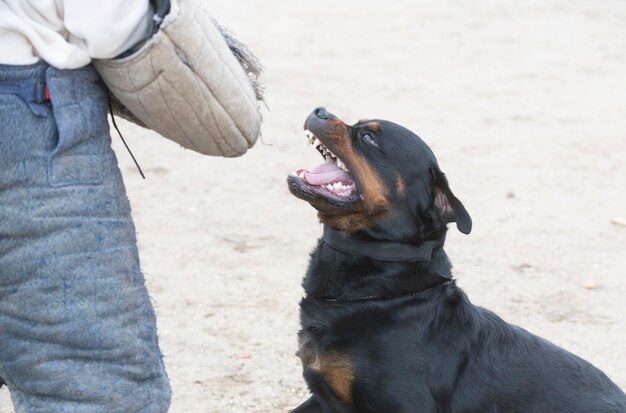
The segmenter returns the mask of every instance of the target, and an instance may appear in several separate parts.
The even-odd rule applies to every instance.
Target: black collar
[[[381,261],[396,262],[430,262],[433,250],[439,244],[434,241],[427,241],[417,246],[405,243],[382,241],[370,241],[354,237],[324,225],[323,239],[330,247],[338,251],[354,255],[364,256]]]
[[[448,280],[440,283],[415,292],[396,296],[389,297],[385,297],[374,295],[360,297],[346,298],[334,298],[314,297],[317,299],[328,302],[335,303],[359,302],[375,300],[392,299],[406,298],[413,297],[426,293],[435,289],[441,287],[453,284],[454,280]]]

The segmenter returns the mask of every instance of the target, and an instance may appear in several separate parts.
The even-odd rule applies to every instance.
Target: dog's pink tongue
[[[309,184],[316,185],[321,185],[338,182],[352,182],[351,177],[342,169],[333,163],[324,163],[319,165],[310,171],[304,170],[305,179]]]

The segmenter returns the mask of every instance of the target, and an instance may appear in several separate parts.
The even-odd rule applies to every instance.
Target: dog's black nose
[[[322,107],[319,107],[314,110],[314,114],[319,118],[326,120],[330,118],[331,116],[329,112],[327,112],[326,108]]]

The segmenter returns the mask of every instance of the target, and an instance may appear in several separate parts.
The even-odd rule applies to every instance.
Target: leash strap
[[[50,101],[49,91],[45,83],[40,80],[25,80],[18,82],[0,82],[0,94],[6,94],[15,95],[21,98],[29,107],[36,116],[46,117],[47,113],[45,109],[46,103]]]
[[[380,241],[369,241],[358,239],[324,225],[323,239],[330,247],[338,251],[353,255],[366,256],[380,261],[397,262],[407,262],[430,261],[432,256],[432,252],[435,246],[435,241],[427,241],[418,246],[403,243],[399,243]]]

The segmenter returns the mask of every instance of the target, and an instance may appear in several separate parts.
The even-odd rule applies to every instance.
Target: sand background
[[[114,144],[127,185],[135,217],[144,271],[158,314],[160,338],[174,392],[171,412],[285,412],[307,397],[296,352],[297,304],[302,294],[300,283],[310,250],[321,230],[313,208],[289,195],[284,179],[292,169],[317,164],[320,156],[306,146],[301,127],[306,116],[316,105],[323,105],[349,123],[365,117],[390,119],[411,128],[431,145],[454,190],[474,219],[474,231],[467,237],[451,229],[446,249],[455,266],[455,277],[474,302],[586,358],[605,372],[622,387],[626,388],[626,226],[618,224],[626,220],[626,3],[618,0],[465,1],[357,1],[222,0],[205,2],[208,9],[247,42],[265,64],[267,95],[263,141],[242,158],[231,160],[203,157],[125,122],[120,126],[148,176],[142,181],[117,137]],[[12,412],[6,388],[0,390],[0,413]]]

